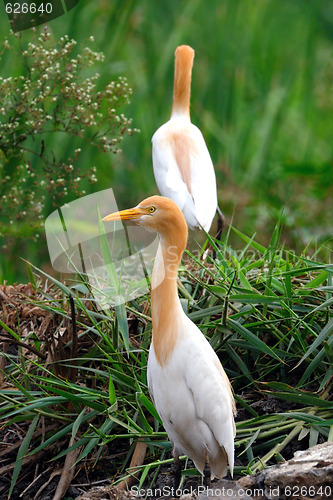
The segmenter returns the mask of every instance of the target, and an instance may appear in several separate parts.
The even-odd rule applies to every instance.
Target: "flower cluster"
[[[88,75],[87,68],[103,61],[105,55],[94,51],[88,46],[81,48],[72,40],[65,36],[56,42],[45,27],[39,37],[35,29],[34,41],[23,45],[19,35],[12,35],[4,40],[0,52],[0,57],[6,57],[6,51],[14,52],[14,46],[19,43],[19,53],[25,69],[22,75],[0,78],[0,191],[1,199],[0,234],[36,234],[36,229],[42,225],[43,211],[46,199],[56,205],[63,203],[69,195],[79,196],[84,194],[82,183],[86,178],[92,183],[97,182],[96,167],[84,172],[79,160],[81,148],[74,146],[85,141],[97,147],[100,151],[117,153],[123,137],[137,131],[131,128],[131,120],[117,110],[130,99],[131,91],[125,78],[120,78],[115,82],[111,82],[101,89],[98,88],[98,73]],[[67,158],[57,158],[53,150],[54,136],[62,140],[64,134],[72,138],[73,150]],[[23,219],[29,221],[22,230]],[[86,44],[94,42],[92,36]]]

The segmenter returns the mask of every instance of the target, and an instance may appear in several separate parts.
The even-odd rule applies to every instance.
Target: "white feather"
[[[148,363],[148,384],[150,393],[165,428],[177,454],[186,454],[193,460],[198,470],[202,472],[205,464],[205,450],[207,450],[209,463],[213,477],[221,477],[227,474],[227,459],[232,474],[234,462],[234,444],[235,428],[233,416],[233,400],[229,382],[216,354],[197,326],[192,323],[186,315],[182,314],[178,326],[179,330],[177,342],[171,355],[163,366],[156,359],[153,344],[151,344]]]
[[[156,131],[152,139],[153,168],[156,182],[159,190],[162,195],[172,199],[182,211],[188,224],[191,229],[198,229],[202,226],[208,233],[217,208],[216,179],[213,164],[203,137],[199,129],[191,123],[189,118],[183,116],[175,115]],[[178,134],[192,141],[194,147],[186,152],[190,169],[190,189],[183,180],[180,167],[177,162],[172,145],[172,138],[174,134]]]

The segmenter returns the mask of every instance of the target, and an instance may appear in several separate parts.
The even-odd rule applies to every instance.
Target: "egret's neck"
[[[157,253],[154,266],[152,282],[151,307],[152,321],[153,329],[152,340],[156,356],[161,365],[165,363],[172,351],[182,330],[181,326],[184,313],[182,309],[177,290],[177,279],[178,269],[186,241],[184,245],[182,241],[171,241],[162,236],[160,242]]]
[[[171,116],[173,117],[179,115],[190,117],[190,103],[191,87],[192,65],[193,64],[192,60],[187,60],[185,61],[177,59],[175,63],[174,85],[173,100],[173,104]]]

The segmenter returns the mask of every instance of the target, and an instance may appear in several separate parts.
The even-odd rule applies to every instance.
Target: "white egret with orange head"
[[[199,229],[203,227],[205,231],[209,232],[216,210],[218,213],[218,236],[222,232],[224,217],[218,206],[215,171],[209,152],[202,134],[198,127],[191,123],[190,114],[190,104],[192,69],[195,51],[188,45],[180,45],[175,52],[175,64],[173,102],[171,118],[156,131],[152,139],[152,150],[153,166],[156,183],[161,194],[173,200],[182,211],[190,229]]]
[[[159,234],[160,241],[153,269],[151,299],[152,337],[148,362],[148,385],[151,397],[160,416],[172,444],[176,467],[176,484],[180,478],[179,454],[185,454],[192,459],[196,467],[209,481],[211,477],[223,477],[227,472],[227,462],[232,475],[234,462],[234,446],[235,426],[234,421],[235,405],[230,383],[214,350],[199,329],[187,316],[183,310],[177,291],[177,279],[178,269],[187,240],[187,226],[184,216],[176,204],[170,199],[159,196],[153,196],[142,201],[136,207],[111,214],[103,218],[103,222],[120,220],[133,222]]]

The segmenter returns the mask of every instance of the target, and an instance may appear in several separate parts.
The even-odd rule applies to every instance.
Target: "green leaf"
[[[13,411],[7,414],[6,417],[8,418],[15,415],[22,413],[28,413],[34,410],[40,410],[44,408],[45,407],[50,408],[51,405],[55,405],[63,403],[67,401],[67,399],[59,396],[53,396],[49,397],[46,397],[25,405],[20,408]],[[49,413],[51,417],[51,412],[49,412]],[[56,417],[56,415],[53,416]]]
[[[84,416],[86,412],[86,408],[83,408],[83,409],[80,413],[75,420],[73,424],[72,430],[71,443],[73,443],[77,433],[81,425],[84,420]]]
[[[77,460],[77,463],[84,459],[94,448],[109,431],[114,427],[114,423],[110,420],[106,420],[102,425],[100,429],[94,429],[98,431],[99,435],[98,437],[93,437],[89,439],[89,441],[86,446]]]
[[[299,362],[296,366],[298,366],[306,359],[311,355],[316,348],[321,345],[325,339],[330,335],[333,330],[333,317],[326,325],[315,340],[310,347],[303,356]]]
[[[261,428],[258,428],[257,430],[252,436],[248,442],[245,448],[239,455],[240,456],[244,454],[252,445],[255,442],[261,431]]]
[[[234,294],[229,296],[229,300],[231,301],[245,303],[255,304],[259,303],[268,304],[276,303],[283,299],[283,297],[278,297],[274,295],[273,296],[261,295],[257,293],[253,293],[251,294]]]
[[[248,290],[252,291],[252,288],[244,273],[242,271],[238,271],[238,276],[241,283],[244,288]]]
[[[21,340],[20,336],[15,332],[7,325],[0,320],[0,326],[5,329],[8,333],[10,333],[13,337],[14,338],[19,341]]]
[[[228,317],[228,323],[231,328],[237,332],[259,351],[272,357],[279,361],[280,363],[284,363],[283,362],[276,353],[259,338],[246,328],[242,325],[236,321]]]
[[[304,288],[315,288],[319,286],[325,281],[327,280],[328,276],[329,273],[326,271],[324,271],[321,273],[312,280],[304,285]]]
[[[36,427],[39,419],[37,414],[33,419],[25,436],[20,446],[16,459],[10,487],[9,492],[8,498],[10,498],[18,478],[20,472],[24,462],[24,458],[26,455],[29,447]]]
[[[47,439],[39,445],[39,446],[29,453],[31,455],[37,453],[47,447],[60,440],[65,436],[70,433],[73,435],[73,426],[75,422],[72,422],[59,430],[54,434],[53,434]],[[100,413],[94,410],[86,413],[81,420],[81,424],[93,419]]]
[[[114,385],[112,379],[110,372],[109,374],[109,398],[110,404],[111,406],[115,404],[116,402],[116,393]]]
[[[140,404],[139,405],[139,401],[141,401],[141,399],[140,397],[142,393],[138,393],[137,391],[136,396],[137,408],[138,408],[142,422],[145,428],[148,433],[153,434],[153,429],[146,418],[142,410],[142,408]]]
[[[159,415],[152,402],[146,397],[144,393],[140,393],[139,399],[140,401],[143,405],[155,419],[159,421],[161,425],[163,425]]]
[[[70,288],[69,288],[61,282],[52,276],[46,273],[32,264],[30,262],[30,264],[38,273],[43,275],[44,276],[53,283],[69,297],[69,296],[73,296],[73,294]]]
[[[51,390],[55,393],[61,396],[64,401],[71,401],[75,403],[78,403],[84,406],[89,407],[98,411],[102,414],[106,409],[106,407],[99,403],[93,400],[91,395],[87,394],[83,396],[79,396],[68,391],[62,390],[58,388],[55,387]]]
[[[253,378],[249,369],[241,358],[236,352],[230,345],[226,345],[226,350],[230,357],[234,360],[236,364],[241,370],[246,377],[247,378],[252,382],[253,382]]]
[[[122,304],[116,305],[115,308],[116,315],[118,322],[119,329],[123,339],[125,347],[127,353],[129,353],[130,346],[129,341],[129,334],[127,317],[125,305],[123,302]]]
[[[284,416],[288,417],[292,419],[296,419],[310,424],[320,425],[324,426],[328,426],[332,425],[333,421],[333,420],[326,420],[323,418],[316,415],[311,415],[313,414],[297,411],[289,411],[291,412],[287,412],[279,413],[279,416]]]
[[[255,417],[258,417],[258,413],[242,398],[241,398],[235,394],[234,393],[234,398],[237,404],[243,407],[251,414]]]
[[[258,250],[261,254],[265,254],[266,250],[266,248],[253,240],[253,238],[250,238],[237,229],[233,226],[231,226],[231,229],[247,243],[249,243],[254,249]]]
[[[286,384],[277,382],[270,382],[263,384],[266,386],[277,390],[272,393],[270,391],[269,393],[274,395],[274,396],[282,399],[299,403],[305,406],[310,406],[329,409],[333,409],[333,401],[322,399],[317,396],[313,395],[313,393],[296,390]],[[285,391],[281,392],[281,389]],[[262,391],[267,392],[269,391]]]

